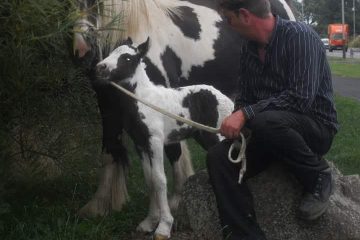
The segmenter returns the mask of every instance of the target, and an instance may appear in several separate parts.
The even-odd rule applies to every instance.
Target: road
[[[342,50],[333,50],[333,52],[329,52],[327,49],[327,56],[334,57],[341,57],[341,59],[343,55]],[[353,58],[358,59],[360,59],[360,52],[354,52],[354,54]],[[351,58],[350,55],[350,49],[349,49],[346,54],[346,58]]]

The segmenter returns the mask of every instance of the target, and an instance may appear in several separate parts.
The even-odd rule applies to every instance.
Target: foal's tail
[[[186,141],[181,141],[181,155],[179,159],[180,165],[183,172],[186,177],[188,177],[194,174],[193,166],[192,163],[189,149],[188,148]]]

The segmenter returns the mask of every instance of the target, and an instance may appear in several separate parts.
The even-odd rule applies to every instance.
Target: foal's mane
[[[106,38],[108,45],[109,43],[112,50],[117,41],[126,39],[129,36],[133,36],[138,33],[140,29],[149,29],[161,26],[163,22],[155,21],[160,18],[156,17],[161,15],[165,16],[174,15],[181,17],[175,0],[102,0],[102,7],[100,10],[100,28],[103,28],[102,35]]]

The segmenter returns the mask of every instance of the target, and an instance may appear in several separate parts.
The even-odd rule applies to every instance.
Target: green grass
[[[333,58],[329,58],[330,67],[333,75],[335,75],[343,77],[358,78],[360,81],[360,60],[358,59],[351,59]]]
[[[360,138],[360,123],[359,119],[360,115],[360,105],[359,101],[339,96],[336,96],[336,106],[338,113],[338,119],[340,123],[340,129],[338,133],[335,137],[332,147],[327,156],[327,158],[334,162],[344,174],[360,174],[360,150],[359,146]]]

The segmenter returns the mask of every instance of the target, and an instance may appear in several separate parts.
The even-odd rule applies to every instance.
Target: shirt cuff
[[[251,119],[255,117],[255,113],[254,110],[251,105],[247,105],[249,106],[246,106],[239,109],[244,113],[245,117],[247,120]]]

